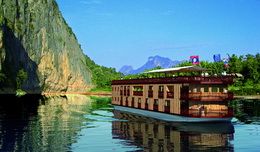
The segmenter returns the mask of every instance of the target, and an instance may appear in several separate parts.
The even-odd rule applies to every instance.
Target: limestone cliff
[[[20,69],[24,69],[28,75],[27,81],[26,79],[21,88],[31,93],[52,92],[83,92],[90,88],[91,84],[91,73],[86,65],[85,57],[76,38],[71,29],[66,23],[59,10],[55,0],[0,0],[0,64],[0,72],[5,75],[6,81],[2,81],[0,88],[3,93],[3,90],[10,92],[14,90],[16,85],[15,81],[17,74]]]

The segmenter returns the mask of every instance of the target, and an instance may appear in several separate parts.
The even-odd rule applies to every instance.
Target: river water
[[[0,151],[33,151],[37,152],[46,151],[51,152],[76,151],[95,151],[99,152],[110,151],[177,151],[260,151],[260,101],[240,100],[233,100],[230,104],[235,110],[235,117],[231,123],[168,123],[151,119],[119,112],[113,110],[113,106],[110,105],[111,98],[107,97],[99,97],[78,95],[72,96],[52,96],[48,97],[30,96],[19,98],[8,96],[1,97],[0,108]]]

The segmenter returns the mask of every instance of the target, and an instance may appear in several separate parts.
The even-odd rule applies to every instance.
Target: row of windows
[[[130,90],[130,86],[122,86],[118,87],[112,87],[112,91],[117,91]],[[133,91],[143,91],[143,86],[133,86]],[[166,88],[167,92],[173,92],[174,88],[174,86],[167,86]],[[159,85],[158,91],[160,92],[164,92],[164,88],[165,88],[162,84],[160,87]],[[153,91],[153,87],[155,86],[149,86],[148,89],[148,91]]]
[[[123,102],[123,98],[121,97],[122,98],[118,97],[113,97],[113,100],[116,101]],[[170,107],[170,100],[165,100],[164,102],[164,106],[169,107]],[[154,99],[154,105],[158,106],[159,102],[159,100],[158,99]],[[129,101],[129,100],[126,96],[126,100],[124,101],[129,102],[134,102],[135,100],[135,99],[133,96],[131,101]],[[147,104],[149,104],[151,99],[147,98],[146,99],[145,104],[149,105]],[[141,104],[142,101],[141,98],[138,98],[137,102],[139,103],[137,104]]]
[[[194,87],[188,91],[193,92],[201,92],[203,88],[204,91],[202,92],[209,92],[209,87]],[[222,87],[218,87],[212,86],[211,88],[211,92],[226,92],[227,91],[226,88]]]

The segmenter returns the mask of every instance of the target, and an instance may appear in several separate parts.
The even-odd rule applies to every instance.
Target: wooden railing
[[[233,98],[233,93],[229,92],[228,93],[216,92],[195,92],[187,94],[182,94],[181,97],[182,100],[186,100],[199,101],[221,101],[232,100]]]
[[[180,76],[176,77],[160,78],[142,78],[138,79],[120,80],[114,80],[112,81],[112,85],[129,84],[161,84],[180,83],[184,83],[203,84],[229,84],[233,83],[233,76]]]
[[[153,97],[153,91],[148,91],[148,97],[151,98]]]
[[[231,108],[229,108],[225,110],[208,110],[202,111],[193,109],[187,110],[182,110],[181,113],[182,115],[191,117],[204,118],[222,118],[233,117],[233,109]]]
[[[143,96],[143,91],[133,91],[133,95],[136,96]]]

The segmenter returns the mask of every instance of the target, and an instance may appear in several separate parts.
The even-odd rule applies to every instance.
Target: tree
[[[20,69],[17,74],[16,79],[17,89],[21,89],[22,85],[24,82],[28,77],[27,72],[24,71],[24,69]]]

